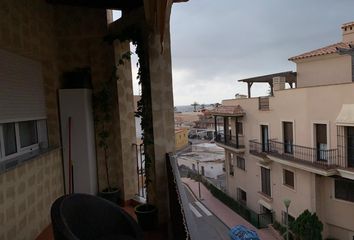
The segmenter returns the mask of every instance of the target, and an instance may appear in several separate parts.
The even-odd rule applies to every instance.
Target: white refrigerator
[[[75,193],[80,193],[97,194],[97,171],[96,158],[95,143],[94,122],[92,100],[92,90],[88,89],[60,89],[59,92],[60,116],[64,167],[66,193],[69,193],[70,188]]]

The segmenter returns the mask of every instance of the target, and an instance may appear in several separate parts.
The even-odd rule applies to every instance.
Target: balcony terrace
[[[249,140],[249,150],[250,154],[260,157],[264,158],[268,158],[271,160],[280,162],[284,164],[291,165],[295,165],[318,169],[323,170],[329,174],[334,172],[331,170],[335,170],[340,163],[339,158],[338,149],[321,150],[316,148],[311,148],[309,147],[285,143],[274,140],[270,140],[266,143],[262,143],[257,140]]]
[[[230,147],[232,151],[239,150],[244,151],[245,148],[242,133],[242,125],[239,121],[245,114],[241,106],[237,105],[238,106],[221,106],[214,109],[210,112],[214,117],[215,125],[214,123],[215,129],[215,142],[221,145],[221,147],[227,148]],[[222,122],[222,128],[217,123],[221,120]]]
[[[243,136],[236,136],[229,134],[230,135],[226,134],[226,136],[223,132],[217,131],[215,133],[215,142],[235,149],[240,150],[245,149],[244,138]]]

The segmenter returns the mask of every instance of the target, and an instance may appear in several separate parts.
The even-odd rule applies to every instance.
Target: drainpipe
[[[236,148],[239,148],[239,143],[238,130],[237,126],[238,124],[238,117],[236,117],[235,120],[235,126],[236,140]]]

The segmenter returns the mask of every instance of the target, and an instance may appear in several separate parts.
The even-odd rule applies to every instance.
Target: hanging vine
[[[141,118],[142,138],[144,147],[145,175],[145,186],[147,190],[147,202],[149,202],[150,183],[152,183],[152,171],[154,168],[154,159],[153,148],[154,144],[153,139],[153,126],[151,106],[151,92],[150,77],[149,68],[148,51],[144,36],[144,31],[142,27],[134,25],[126,29],[119,34],[115,35],[111,35],[106,38],[106,40],[112,42],[117,39],[122,42],[127,41],[131,41],[135,48],[135,53],[138,58],[137,68],[138,66],[137,77],[138,81],[141,88],[141,97],[137,104],[137,111],[135,112],[135,116]]]

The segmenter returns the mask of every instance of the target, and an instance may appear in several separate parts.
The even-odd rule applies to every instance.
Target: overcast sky
[[[171,33],[174,101],[174,105],[189,105],[195,101],[201,104],[220,102],[224,99],[234,98],[236,93],[247,94],[247,84],[236,82],[240,79],[290,70],[296,70],[295,64],[287,60],[289,57],[341,41],[341,25],[347,22],[354,21],[354,0],[188,0],[190,2],[173,4],[171,20]],[[253,84],[252,89],[252,96],[265,95],[268,88],[267,84]],[[134,84],[135,94],[140,94],[135,80]]]
[[[191,0],[186,3],[173,4],[171,20],[171,32],[173,71],[174,101],[175,105],[189,105],[195,101],[199,103],[214,103],[226,99],[233,98],[236,93],[247,93],[246,84],[236,82],[239,79],[290,70],[296,70],[295,64],[287,60],[290,57],[311,50],[341,41],[341,24],[347,22],[354,21],[354,0]],[[254,84],[251,91],[255,97],[266,93],[267,87]]]

